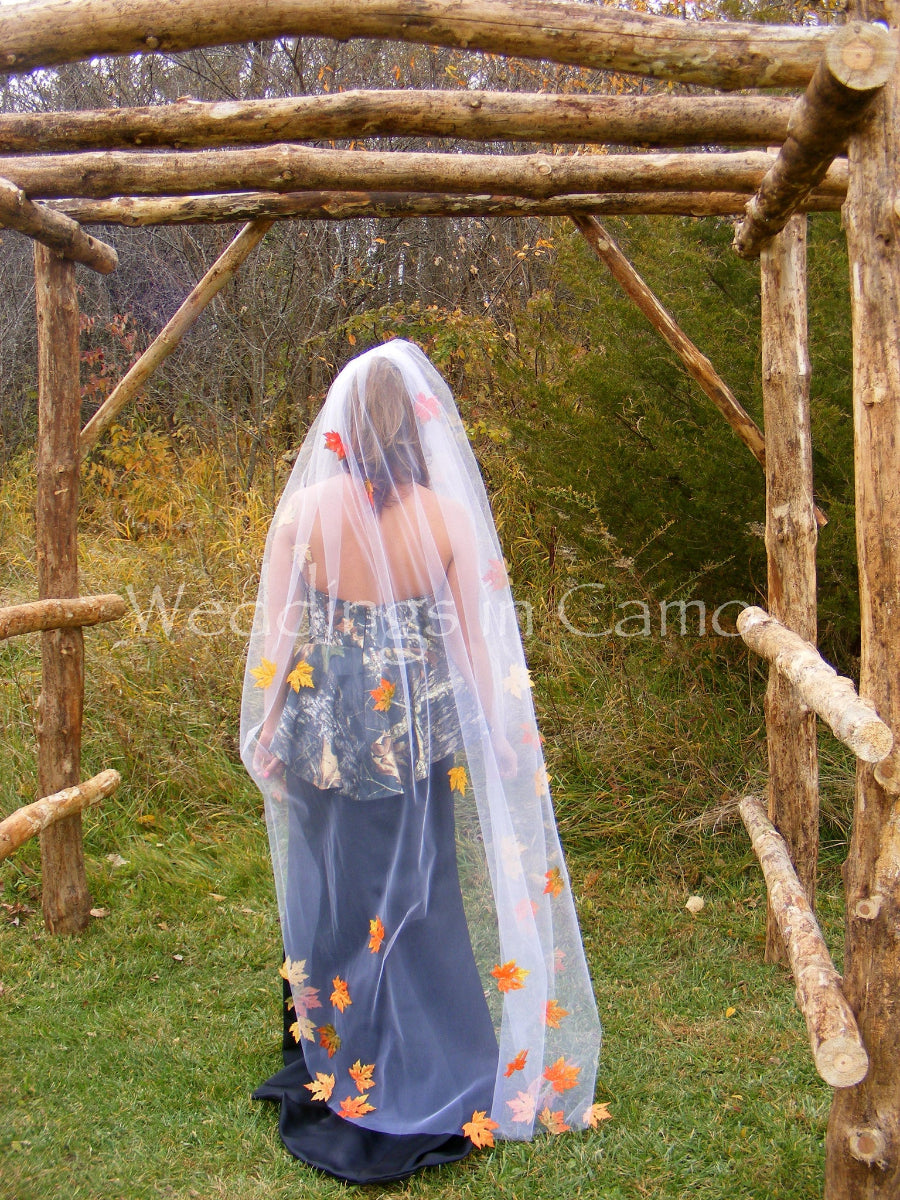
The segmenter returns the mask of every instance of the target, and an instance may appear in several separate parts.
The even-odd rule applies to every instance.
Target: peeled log
[[[788,136],[774,164],[747,205],[747,215],[735,234],[734,247],[743,258],[758,257],[763,244],[783,228],[804,198],[825,175],[834,158],[844,150],[850,133],[857,127],[876,96],[892,74],[897,54],[894,36],[881,27],[857,22],[839,28],[829,40],[826,51],[805,94],[799,99],[791,119]]]
[[[323,149],[280,144],[255,149],[171,152],[106,151],[0,158],[0,174],[36,198],[101,197],[125,194],[162,195],[266,189],[277,192],[325,188],[357,190],[487,192],[545,198],[565,193],[594,193],[606,191],[754,191],[776,157],[761,151],[739,152],[559,155],[505,155]],[[843,195],[846,189],[846,162],[834,163],[819,187],[823,194]]]
[[[868,1057],[853,1014],[841,988],[841,979],[835,968],[804,891],[794,871],[785,842],[768,819],[762,799],[748,795],[740,801],[739,810],[764,874],[771,907],[779,926],[796,984],[797,1003],[806,1021],[816,1070],[834,1088],[852,1087],[865,1078],[868,1070]]]
[[[514,196],[364,191],[313,191],[284,193],[261,192],[157,198],[122,196],[106,199],[74,199],[46,202],[49,206],[68,213],[84,224],[121,224],[135,227],[144,225],[218,223],[253,220],[263,217],[278,219],[298,217],[307,220],[349,220],[375,217],[531,216],[570,215],[575,212],[612,214],[715,215],[735,215],[744,212],[747,194],[728,192],[614,192],[602,194],[564,195],[543,201]],[[842,197],[816,194],[807,199],[803,209],[835,212],[841,208]]]
[[[0,223],[28,236],[59,252],[65,257],[82,263],[103,274],[111,273],[118,266],[118,256],[113,248],[86,233],[77,222],[61,213],[33,203],[21,190],[8,180],[0,178]]]
[[[107,769],[88,780],[41,799],[19,809],[0,822],[0,861],[6,858],[32,837],[58,821],[97,803],[117,789],[121,781],[120,773],[113,769]]]
[[[823,660],[814,646],[759,608],[750,605],[739,614],[736,624],[743,639],[750,648],[773,664],[795,687],[801,700],[830,726],[836,737],[849,747],[863,762],[878,762],[890,753],[893,743],[893,734],[870,703],[858,695],[852,681],[838,674],[832,666]]]
[[[243,262],[262,240],[272,223],[271,219],[260,219],[248,224],[242,229],[194,288],[170,320],[120,381],[81,431],[79,442],[80,460],[84,459],[92,446],[125,406],[140,390],[162,361],[173,353],[185,335],[214,297],[229,282]]]
[[[584,4],[551,0],[364,0],[210,0],[84,0],[25,0],[0,6],[0,69],[11,73],[104,55],[173,51],[238,42],[316,35],[341,40],[357,37],[393,39],[428,45],[442,45],[664,78],[728,89],[804,85],[811,77],[828,34],[827,28],[686,21]]]
[[[355,139],[388,136],[447,137],[479,141],[522,140],[531,142],[629,144],[646,146],[730,145],[766,147],[784,142],[794,101],[789,97],[747,96],[589,95],[393,89],[363,90],[275,99],[217,102],[182,99],[173,104],[76,112],[0,113],[0,153],[49,153],[95,149],[216,147],[332,139]]]
[[[126,612],[126,601],[115,593],[95,596],[66,599],[47,599],[8,607],[0,609],[0,640],[22,634],[38,631],[89,626],[120,618]]]

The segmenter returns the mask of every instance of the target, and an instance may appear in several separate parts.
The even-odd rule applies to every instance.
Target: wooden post
[[[78,444],[80,420],[79,351],[79,315],[73,263],[38,242],[34,246],[37,316],[39,391],[36,516],[38,592],[41,599],[77,596],[77,525],[79,486]],[[45,796],[77,784],[80,778],[81,738],[84,684],[83,635],[81,628],[49,630],[42,633],[42,688],[39,700],[38,739],[39,794]],[[55,933],[76,933],[88,923],[91,904],[84,864],[80,813],[75,813],[45,829],[41,835],[43,911],[46,928]]]
[[[113,248],[86,233],[77,222],[61,213],[33,203],[21,190],[7,180],[0,178],[0,223],[32,237],[36,240],[59,251],[64,256],[83,263],[102,274],[112,273],[118,265],[118,256]]]
[[[900,72],[895,72],[861,131],[849,139],[850,179],[844,218],[849,250],[853,337],[853,397],[855,444],[856,528],[860,583],[861,635],[860,694],[873,702],[898,739],[900,732],[900,239],[897,232],[900,221]],[[898,800],[879,783],[872,765],[860,762],[857,769],[856,798],[849,855],[843,869],[846,891],[844,991],[855,1013],[872,1064],[865,1080],[854,1088],[837,1092],[829,1119],[826,1143],[825,1200],[895,1200],[900,1193],[900,856],[897,849]],[[888,0],[882,5],[852,4],[851,17],[886,17],[895,33],[900,22],[899,0]]]
[[[806,278],[806,216],[795,216],[761,253],[762,372],[766,455],[766,535],[769,613],[812,644],[816,642],[816,554],[817,526],[814,514],[809,399],[810,372],[807,345]],[[765,705],[768,754],[768,816],[784,838],[812,911],[815,907],[819,811],[816,715],[802,704],[796,691],[773,664],[770,669]],[[767,962],[788,961],[771,900],[768,906],[765,958]]]

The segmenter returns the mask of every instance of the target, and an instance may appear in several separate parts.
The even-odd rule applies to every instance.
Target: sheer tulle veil
[[[316,921],[321,923],[336,876],[317,851],[297,857],[304,824],[291,813],[293,779],[344,800],[352,818],[331,833],[329,854],[341,858],[340,839],[354,836],[353,813],[419,803],[435,762],[449,763],[456,865],[472,951],[500,1050],[485,1110],[495,1137],[526,1140],[543,1127],[553,1132],[590,1125],[601,1030],[554,816],[517,615],[485,488],[449,387],[419,347],[398,338],[360,354],[337,375],[299,453],[269,529],[246,667],[241,710],[241,758],[263,794],[298,1039],[311,1072],[334,1073],[338,1061],[322,1028],[352,1044],[350,1017],[365,1015],[326,997],[333,980],[311,979]],[[430,937],[440,948],[440,910],[430,908],[430,830],[425,817],[408,863],[395,857],[373,882],[380,910],[370,913],[359,969],[379,962],[372,997],[388,981],[392,939],[412,921],[433,921]],[[416,1099],[417,1112],[406,1111],[402,1094],[392,1099],[373,1087],[365,1126],[388,1133],[438,1127],[448,1098]],[[384,1004],[366,1044],[385,1056],[373,1076],[387,1075],[392,1048],[403,1047],[409,1021]],[[372,672],[350,712],[345,674],[357,649],[359,670]],[[380,656],[374,659],[361,633],[378,621]]]

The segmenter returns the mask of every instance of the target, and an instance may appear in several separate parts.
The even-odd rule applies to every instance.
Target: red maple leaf
[[[324,434],[326,446],[327,449],[332,451],[337,454],[339,460],[344,460],[346,457],[346,448],[339,433],[332,430]]]

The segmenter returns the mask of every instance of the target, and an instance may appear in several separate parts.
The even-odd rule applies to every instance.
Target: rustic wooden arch
[[[196,103],[90,113],[0,114],[0,222],[35,239],[39,346],[38,601],[0,611],[0,638],[42,629],[43,678],[39,730],[39,800],[0,822],[0,859],[41,830],[45,922],[59,933],[83,928],[90,905],[81,849],[80,811],[118,786],[115,771],[80,781],[84,626],[123,615],[120,597],[77,597],[76,530],[79,462],[276,220],[518,213],[568,215],[766,469],[769,612],[748,608],[738,621],[745,642],[772,663],[767,701],[768,805],[749,795],[740,807],[769,888],[767,958],[789,958],[818,1071],[836,1087],[827,1140],[825,1194],[831,1200],[900,1196],[900,759],[895,743],[900,721],[900,209],[900,80],[896,61],[900,0],[852,0],[851,22],[836,29],[681,21],[561,0],[272,0],[234,5],[228,0],[34,0],[0,8],[0,71],[17,72],[101,55],[169,51],[286,36],[376,37],[489,51],[630,73],[719,89],[711,95],[631,97],[375,91],[227,104]],[[806,341],[805,212],[842,208],[850,255],[853,308],[855,459],[862,640],[860,690],[835,674],[816,652],[815,549],[818,513],[813,501]],[[734,249],[762,259],[764,435],[635,271],[598,220],[598,214],[630,212],[740,215]],[[84,429],[80,429],[75,261],[104,272],[116,269],[116,251],[84,230],[88,225],[236,221],[249,222]],[[851,846],[846,868],[845,979],[836,973],[813,916],[818,818],[815,714],[855,751],[859,764]],[[640,152],[567,155],[408,154],[316,149],[301,144],[312,139],[368,138],[399,133],[642,148]],[[705,144],[740,148],[709,153],[674,149]],[[765,95],[771,88],[805,88],[799,96]]]

